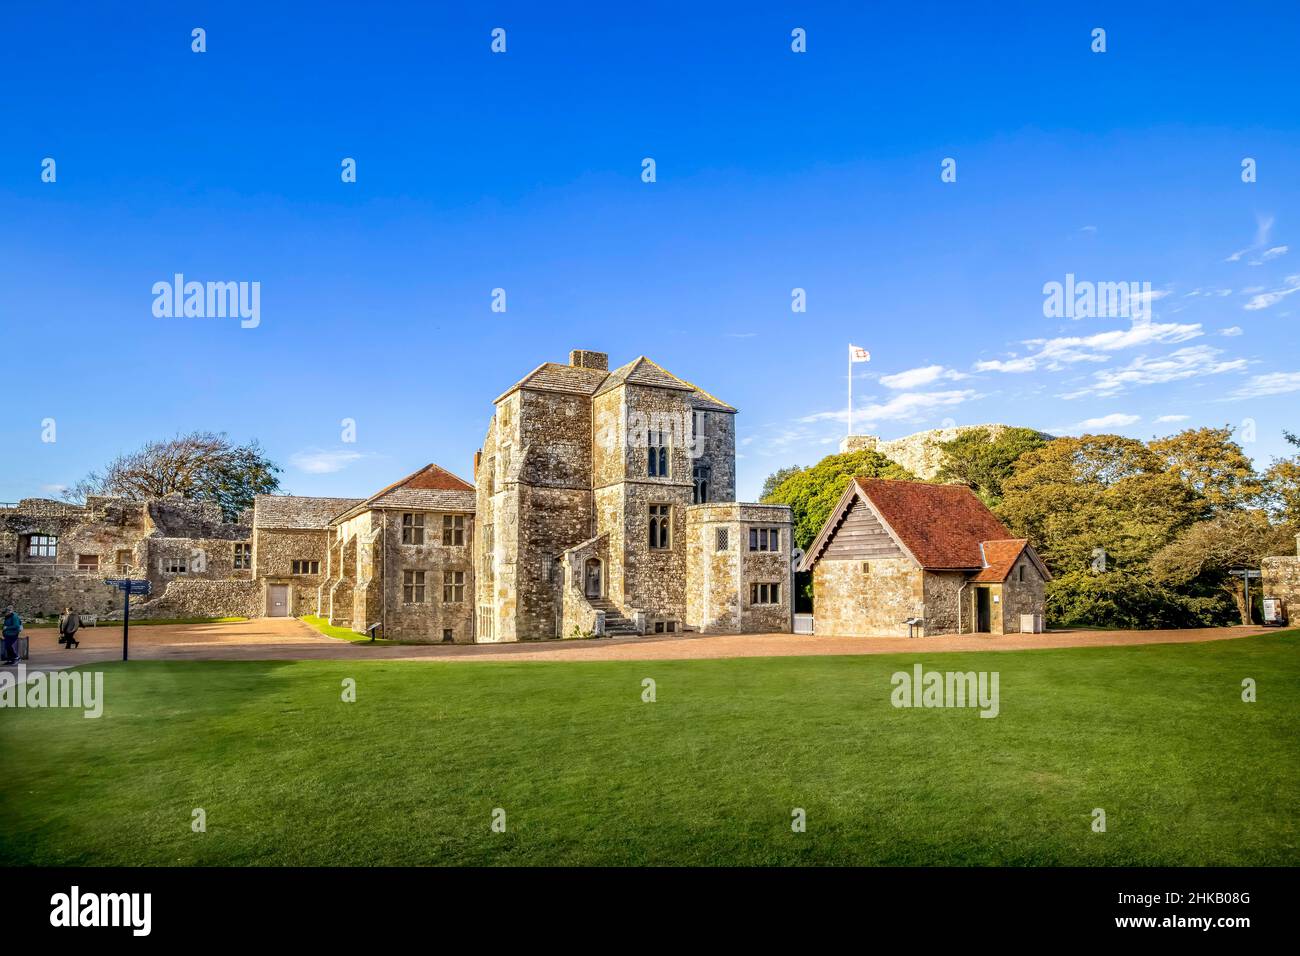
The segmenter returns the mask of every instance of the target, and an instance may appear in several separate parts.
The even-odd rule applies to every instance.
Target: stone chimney
[[[608,371],[608,353],[585,350],[571,350],[569,364],[572,367],[592,369],[603,371]]]

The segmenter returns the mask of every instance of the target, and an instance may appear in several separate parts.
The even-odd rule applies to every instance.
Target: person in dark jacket
[[[0,635],[3,639],[3,664],[12,665],[17,663],[17,641],[22,629],[22,623],[21,619],[13,607],[9,606],[5,610],[0,628]]]
[[[81,626],[79,615],[74,612],[70,608],[66,608],[64,614],[60,619],[59,626],[60,637],[58,642],[69,649],[79,646],[79,641],[74,637]]]

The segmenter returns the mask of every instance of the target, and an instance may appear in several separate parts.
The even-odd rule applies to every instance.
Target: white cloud
[[[1270,373],[1253,377],[1249,382],[1235,390],[1229,397],[1233,399],[1247,399],[1300,391],[1300,372],[1288,372],[1284,373]]]
[[[1300,291],[1300,274],[1285,277],[1285,285],[1281,288],[1265,292],[1261,291],[1250,299],[1242,308],[1252,311],[1268,308],[1290,295]],[[1257,291],[1256,288],[1249,291]]]
[[[1221,350],[1202,345],[1179,349],[1165,356],[1154,358],[1139,356],[1123,368],[1102,370],[1094,373],[1092,384],[1060,397],[1070,399],[1093,395],[1101,397],[1114,395],[1134,386],[1156,384],[1241,370],[1247,366],[1246,359],[1220,360]]]
[[[1183,414],[1168,414],[1159,416],[1153,421],[1157,424],[1175,423],[1188,420],[1190,416]]]
[[[1051,339],[1026,340],[1024,344],[1036,350],[1032,355],[1001,361],[982,361],[974,364],[975,371],[1018,373],[1033,371],[1041,366],[1051,370],[1059,370],[1067,365],[1082,361],[1102,362],[1108,360],[1106,353],[1153,344],[1176,344],[1204,335],[1201,324],[1135,322],[1127,329],[1118,329],[1086,336],[1068,336]]]
[[[1237,326],[1232,326],[1221,329],[1218,334],[1225,337],[1235,337],[1243,334],[1243,330]]]
[[[1257,215],[1257,227],[1254,242],[1249,246],[1232,254],[1225,259],[1226,262],[1237,262],[1244,256],[1267,245],[1269,241],[1274,220],[1273,216],[1265,216]]]
[[[1259,254],[1257,258],[1248,263],[1252,266],[1258,266],[1264,263],[1287,253],[1289,248],[1287,245],[1280,245],[1268,249]]]
[[[1141,420],[1141,415],[1122,413],[1113,413],[1108,415],[1086,419],[1073,425],[1050,430],[1057,433],[1082,432],[1090,432],[1100,429],[1108,429],[1124,427],[1135,423]]]
[[[964,389],[935,392],[908,392],[893,396],[883,403],[873,402],[854,409],[854,426],[873,427],[881,421],[922,421],[926,411],[936,408],[958,405],[977,397],[974,390]],[[835,421],[847,423],[848,413],[846,408],[840,410],[820,412],[797,419],[801,423],[810,423],[824,421]]]
[[[360,452],[340,450],[310,450],[295,453],[289,458],[292,465],[301,471],[313,474],[337,473],[364,456]]]
[[[52,483],[54,484],[43,484],[41,487],[43,492],[62,495],[61,494],[68,490],[68,486],[64,484]]]
[[[881,384],[891,389],[900,390],[912,389],[931,384],[940,380],[960,380],[969,376],[940,365],[932,365],[921,367],[890,375],[881,376],[879,380]]]

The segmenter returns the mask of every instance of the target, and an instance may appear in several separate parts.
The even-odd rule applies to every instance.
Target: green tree
[[[1275,459],[1265,473],[1263,481],[1265,488],[1264,496],[1268,507],[1274,516],[1294,525],[1300,525],[1300,453],[1291,457]],[[1300,436],[1284,430],[1283,435],[1288,443],[1300,449]]]
[[[92,472],[64,495],[71,500],[84,500],[87,495],[103,495],[142,500],[177,494],[187,499],[213,502],[219,505],[226,520],[235,520],[241,512],[252,506],[255,495],[275,492],[280,487],[277,475],[282,469],[267,458],[256,441],[243,445],[235,445],[223,433],[193,432],[162,441],[149,442],[139,450],[118,456],[101,472]]]
[[[944,458],[935,479],[942,482],[960,482],[970,488],[990,507],[994,507],[1002,500],[1003,484],[1013,473],[1016,461],[1025,453],[1043,447],[1049,439],[1033,429],[1015,427],[1007,429],[995,436],[987,429],[977,429],[961,433],[951,440],[939,443]]]
[[[824,525],[850,480],[853,476],[910,480],[917,480],[912,473],[874,450],[862,450],[828,456],[815,465],[798,471],[785,478],[764,500],[769,503],[787,504],[793,509],[795,546],[806,549]]]
[[[1195,524],[1179,533],[1172,541],[1153,556],[1151,566],[1155,580],[1162,585],[1193,593],[1210,590],[1231,600],[1242,624],[1252,623],[1244,598],[1241,579],[1228,574],[1230,570],[1238,568],[1259,568],[1263,557],[1287,552],[1292,541],[1290,528],[1271,524],[1264,513],[1257,511],[1238,511],[1223,514]]]
[[[1259,505],[1264,488],[1251,460],[1233,438],[1233,427],[1227,427],[1188,429],[1165,438],[1151,440],[1149,449],[1163,459],[1169,471],[1206,501],[1210,513],[1216,514],[1229,510]]]
[[[760,502],[771,503],[770,498],[780,484],[793,475],[802,471],[802,467],[797,465],[781,468],[768,475],[763,484],[760,495]]]
[[[1140,570],[1153,554],[1205,513],[1205,502],[1176,475],[1167,469],[1165,461],[1140,441],[1114,435],[1087,435],[1077,438],[1059,438],[1018,458],[1014,474],[1004,482],[999,514],[1017,536],[1029,537],[1055,574],[1106,569]]]

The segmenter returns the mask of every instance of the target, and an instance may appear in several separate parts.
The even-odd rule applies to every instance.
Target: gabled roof
[[[325,529],[335,515],[359,503],[360,499],[350,498],[335,498],[277,495],[256,495],[254,503],[254,529]]]
[[[609,373],[595,394],[603,394],[621,385],[632,384],[693,392],[693,404],[698,408],[726,412],[736,412],[735,408],[694,385],[672,374],[645,356],[641,356]]]
[[[457,476],[435,464],[431,463],[382,489],[366,499],[356,502],[354,506],[339,514],[329,523],[337,524],[367,510],[407,508],[418,510],[451,511],[473,513],[476,508],[475,488]]]
[[[1005,581],[1023,553],[1036,567],[1045,580],[1051,580],[1051,574],[1026,539],[987,540],[981,543],[982,553],[987,565],[971,578],[972,582],[989,583],[1000,583]]]
[[[605,393],[623,384],[635,384],[664,388],[693,393],[691,399],[694,406],[706,410],[735,413],[736,409],[696,386],[670,373],[644,356],[640,357],[611,372],[550,362],[541,364],[496,398],[497,403],[518,389],[525,388],[533,390],[583,395],[589,397]]]
[[[892,539],[922,568],[937,570],[969,570],[993,576],[1002,567],[1002,581],[1028,543],[1025,539],[1011,539],[1005,527],[968,487],[951,484],[941,485],[915,481],[854,478],[800,565],[804,571],[813,568],[853,502],[860,499],[868,505]],[[1033,559],[1045,576],[1047,571],[1034,554]]]
[[[537,367],[500,395],[494,401],[498,402],[520,388],[585,395],[589,397],[595,394],[597,390],[609,373],[603,370],[572,366],[564,364],[547,362]]]

